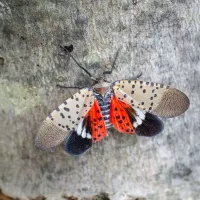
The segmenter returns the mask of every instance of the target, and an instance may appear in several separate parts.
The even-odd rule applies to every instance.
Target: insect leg
[[[113,70],[115,67],[116,61],[119,55],[119,52],[121,48],[119,48],[116,53],[114,58],[114,62],[113,60],[111,68],[109,71],[105,71],[103,72],[104,76],[106,74],[111,74]]]
[[[58,84],[55,86],[59,88],[70,89],[81,89],[86,87],[71,86],[67,87],[69,86],[60,85]]]
[[[97,80],[93,77],[89,71],[88,71],[82,66],[81,65],[74,57],[71,53],[73,50],[73,45],[69,45],[71,46],[63,46],[65,47],[61,46],[60,46],[62,49],[63,50],[72,58],[79,68],[81,68],[84,72],[85,70],[85,74],[86,72],[92,80],[96,82]]]
[[[132,78],[129,79],[131,80],[135,80],[139,79],[142,75],[142,72]]]

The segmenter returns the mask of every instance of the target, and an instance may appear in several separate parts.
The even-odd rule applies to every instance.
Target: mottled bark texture
[[[115,200],[195,200],[200,199],[200,121],[200,0],[56,0],[0,0],[0,164],[0,187],[4,193],[15,198],[25,199],[43,196],[49,199],[61,199],[73,196],[80,199],[89,198],[102,192],[108,193],[109,197],[99,197]],[[49,113],[76,91],[55,88],[57,83],[73,86],[84,86],[92,83],[88,78],[59,48],[64,44],[74,44],[74,54],[83,65],[87,65],[87,69],[97,76],[101,70],[100,66],[112,62],[116,51],[120,48],[119,56],[116,62],[116,68],[111,75],[107,76],[109,81],[125,78],[131,78],[143,72],[142,80],[171,84],[179,89],[189,96],[191,103],[189,110],[184,114],[173,119],[163,119],[165,126],[163,133],[152,138],[139,137],[121,134],[113,130],[109,131],[109,136],[99,143],[93,146],[92,150],[80,157],[73,157],[66,154],[62,144],[52,153],[43,152],[35,148],[34,139],[41,123]]]

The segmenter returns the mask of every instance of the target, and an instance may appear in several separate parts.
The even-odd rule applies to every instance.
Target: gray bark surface
[[[0,0],[0,187],[5,194],[23,199],[33,198],[42,195],[49,199],[62,199],[63,195],[72,195],[80,199],[89,198],[102,192],[108,193],[110,200],[200,200],[200,141],[199,137],[200,125],[200,0],[67,0],[43,0]],[[111,129],[108,137],[93,146],[92,150],[80,157],[73,157],[66,154],[62,143],[53,153],[41,151],[35,148],[34,139],[41,124],[48,114],[66,99],[72,95],[76,90],[67,90],[55,88],[57,83],[64,84],[68,86],[84,86],[92,83],[86,74],[77,67],[74,62],[64,55],[59,46],[65,44],[73,44],[75,57],[96,76],[100,73],[103,64],[112,62],[116,51],[120,48],[119,56],[116,62],[116,68],[111,75],[107,76],[109,81],[131,78],[142,72],[142,80],[157,82],[172,85],[184,92],[190,98],[191,104],[187,112],[181,116],[171,119],[163,119],[165,126],[163,133],[152,138],[125,135]]]

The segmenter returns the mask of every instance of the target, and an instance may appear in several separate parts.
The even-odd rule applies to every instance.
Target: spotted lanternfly
[[[185,94],[176,89],[166,85],[138,80],[121,80],[110,83],[103,78],[99,79],[94,79],[88,71],[81,66],[77,62],[71,54],[72,48],[68,50],[66,46],[64,49],[76,62],[96,83],[91,87],[82,89],[67,100],[51,113],[42,124],[35,141],[36,146],[45,150],[50,150],[65,140],[65,151],[72,155],[80,155],[92,147],[92,144],[101,141],[107,134],[107,130],[112,126],[120,132],[128,134],[136,134],[140,136],[154,136],[162,132],[164,126],[162,121],[156,116],[167,117],[175,117],[185,112],[189,106],[189,100]],[[110,73],[112,72],[106,72],[103,74]]]

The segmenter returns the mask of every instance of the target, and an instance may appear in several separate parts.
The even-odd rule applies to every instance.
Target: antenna
[[[109,71],[104,71],[103,74],[111,74],[116,63],[116,61],[119,55],[119,53],[121,49],[121,46],[117,51],[115,55],[113,63],[111,67],[111,70]]]
[[[97,79],[94,78],[89,71],[88,71],[83,67],[79,64],[79,63],[74,57],[71,53],[73,50],[73,45],[68,45],[70,46],[63,46],[65,47],[61,46],[60,46],[64,51],[68,53],[68,55],[72,58],[79,68],[80,68],[86,72],[90,77],[93,81],[98,82]]]

